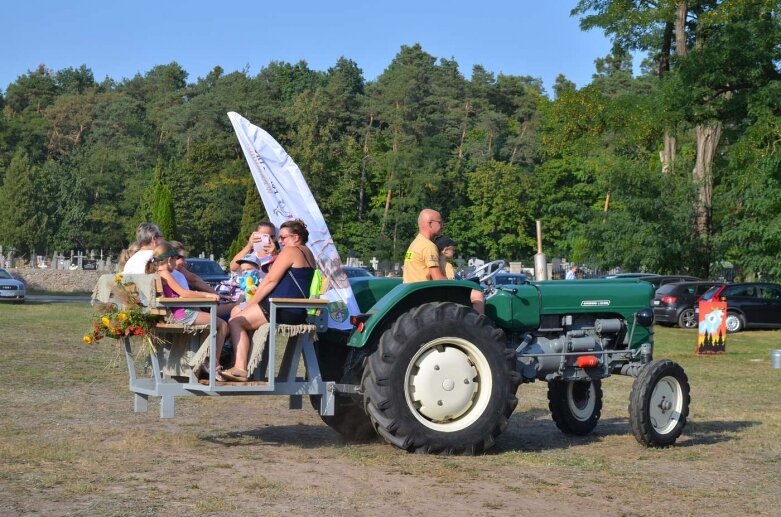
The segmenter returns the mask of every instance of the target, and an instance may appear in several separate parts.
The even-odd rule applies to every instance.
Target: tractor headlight
[[[646,308],[636,312],[635,319],[638,324],[644,327],[649,327],[653,324],[654,320],[654,311],[650,308]]]

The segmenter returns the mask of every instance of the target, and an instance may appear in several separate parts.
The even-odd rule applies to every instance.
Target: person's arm
[[[253,250],[253,243],[254,245],[253,236],[254,232],[250,236],[250,237],[247,243],[232,259],[229,267],[230,271],[237,271],[240,269],[237,261],[243,258],[247,254]]]
[[[258,304],[269,295],[287,272],[293,265],[293,261],[297,253],[293,248],[283,248],[271,266],[269,271],[263,279],[248,304]]]
[[[219,302],[219,296],[215,293],[205,293],[186,289],[179,284],[174,278],[168,270],[161,270],[157,272],[161,277],[168,285],[168,286],[182,298],[189,298],[200,297],[211,298]]]
[[[434,266],[436,267],[429,267],[429,274],[431,278],[431,280],[445,280],[447,279],[439,266]]]
[[[261,243],[261,237],[255,235],[254,231],[250,236],[247,243],[232,259],[229,267],[231,271],[237,271],[240,269],[237,261],[241,259],[249,253],[254,252],[254,244]],[[276,245],[273,239],[270,239],[269,243],[261,245],[266,254],[269,255],[276,252]]]

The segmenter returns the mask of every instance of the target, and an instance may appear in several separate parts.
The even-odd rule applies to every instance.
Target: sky
[[[438,58],[454,59],[465,76],[470,78],[473,65],[479,64],[494,74],[526,75],[542,79],[549,95],[557,75],[561,73],[581,87],[589,83],[594,70],[594,60],[609,53],[611,43],[599,30],[581,31],[577,19],[569,15],[577,0],[451,1],[429,0],[381,2],[376,0],[303,0],[239,2],[232,0],[125,0],[30,0],[9,2],[2,7],[3,29],[0,33],[0,90],[5,91],[17,78],[42,64],[54,71],[84,65],[91,69],[97,82],[109,77],[118,81],[148,72],[153,66],[177,62],[189,73],[188,82],[194,82],[218,65],[227,73],[246,69],[252,77],[272,61],[307,62],[311,69],[327,71],[342,56],[357,62],[368,82],[377,78],[403,46],[420,43],[424,51]]]

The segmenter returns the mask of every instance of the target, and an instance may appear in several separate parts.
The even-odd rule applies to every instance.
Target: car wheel
[[[745,326],[745,321],[741,315],[733,312],[729,312],[727,316],[726,323],[726,329],[728,333],[735,333],[741,331]]]
[[[698,318],[693,308],[685,308],[680,314],[678,318],[678,323],[679,327],[686,329],[693,329],[698,327]]]

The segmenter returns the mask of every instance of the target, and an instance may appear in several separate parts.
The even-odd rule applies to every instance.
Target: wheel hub
[[[665,434],[675,427],[681,416],[683,397],[681,386],[674,377],[664,377],[655,385],[651,398],[650,411],[650,415],[651,424],[658,433]]]
[[[420,414],[435,422],[441,422],[458,418],[472,407],[472,401],[479,388],[478,373],[467,354],[458,348],[438,346],[427,350],[414,362],[408,385],[409,395]]]

